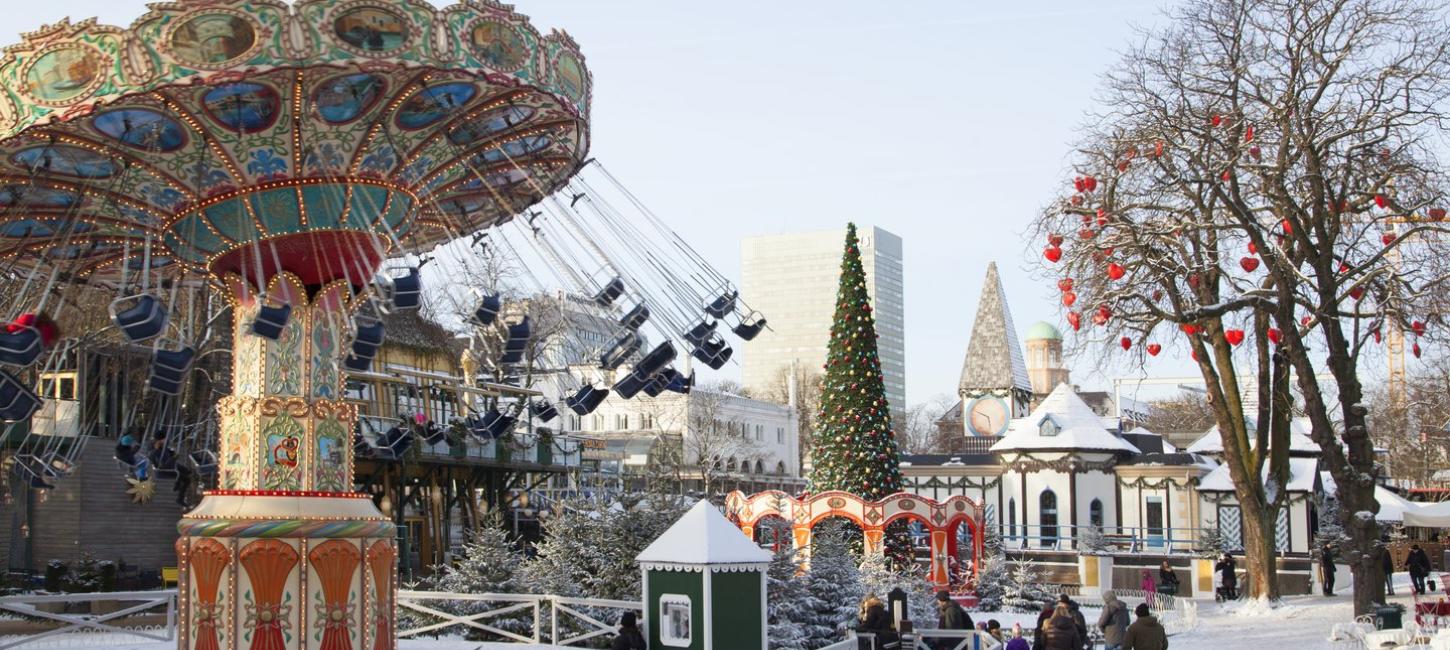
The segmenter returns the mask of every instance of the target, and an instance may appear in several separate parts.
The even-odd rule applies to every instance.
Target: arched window
[[[1055,546],[1058,540],[1058,515],[1056,494],[1048,488],[1041,493],[1039,503],[1040,538],[1042,546]]]
[[[763,465],[762,461],[758,460],[755,463],[754,473],[757,475],[763,475],[764,473]]]
[[[779,461],[776,467],[776,475],[783,476],[785,475],[787,471],[785,463],[783,461]]]
[[[1010,539],[1016,537],[1017,519],[1017,513],[1015,503],[1015,497],[1009,500],[1007,511],[1008,515],[1006,537]]]
[[[726,472],[734,473],[737,468],[737,462],[734,457],[730,457],[727,462],[726,467]]]
[[[1090,502],[1089,509],[1089,515],[1090,525],[1102,528],[1104,524],[1103,506],[1101,500],[1095,498]]]

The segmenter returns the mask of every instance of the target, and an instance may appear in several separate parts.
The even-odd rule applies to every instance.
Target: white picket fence
[[[598,637],[615,635],[619,616],[626,611],[635,612],[643,623],[641,603],[632,601],[523,594],[471,594],[419,591],[400,591],[397,602],[400,618],[397,634],[401,638],[415,638],[472,631],[488,633],[513,642],[572,646]],[[55,624],[55,628],[31,634],[0,637],[0,650],[22,646],[47,647],[59,642],[65,647],[109,647],[121,641],[175,641],[177,618],[176,589],[154,591],[12,596],[0,597],[0,611],[38,618]],[[506,630],[498,626],[499,618],[524,612],[525,630]],[[164,625],[139,626],[125,619],[141,614],[159,614],[164,611]],[[449,613],[460,603],[478,603],[482,610],[466,614]],[[410,628],[402,623],[410,619],[419,622]]]

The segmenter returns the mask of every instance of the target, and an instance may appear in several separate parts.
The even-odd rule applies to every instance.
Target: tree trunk
[[[1275,535],[1277,518],[1274,510],[1264,505],[1253,495],[1239,495],[1243,526],[1245,569],[1244,591],[1249,597],[1277,600],[1280,596],[1277,574]]]

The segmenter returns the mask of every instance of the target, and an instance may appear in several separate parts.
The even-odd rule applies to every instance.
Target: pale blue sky
[[[874,2],[847,0],[701,2],[680,0],[522,0],[515,5],[541,29],[564,28],[580,43],[595,78],[592,152],[727,275],[738,279],[739,239],[754,234],[835,227],[850,219],[879,225],[905,238],[908,397],[912,403],[954,390],[987,260],[999,262],[1019,332],[1038,319],[1061,322],[1054,289],[1029,278],[1024,257],[1037,255],[1042,245],[1023,241],[1022,233],[1035,210],[1051,197],[1064,173],[1073,128],[1090,105],[1098,79],[1139,25],[1157,21],[1159,2],[1096,3],[1036,0],[990,3],[961,0]],[[140,0],[50,0],[6,3],[7,42],[18,41],[18,33],[67,16],[124,25],[147,10]],[[1163,355],[1156,369],[1186,375],[1188,366]],[[1074,377],[1081,383],[1102,385],[1084,359]]]

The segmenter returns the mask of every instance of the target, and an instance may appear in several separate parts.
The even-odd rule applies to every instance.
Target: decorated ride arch
[[[748,496],[736,490],[726,497],[726,516],[753,539],[756,525],[768,517],[777,516],[791,523],[795,548],[805,551],[809,548],[813,526],[827,518],[838,517],[850,520],[863,530],[866,552],[881,554],[886,527],[893,522],[902,519],[917,520],[927,529],[930,546],[929,580],[940,587],[950,587],[949,558],[958,555],[956,526],[966,524],[972,532],[972,578],[974,582],[983,551],[984,509],[980,503],[964,496],[954,496],[941,502],[907,492],[889,495],[881,500],[870,501],[849,492],[832,491],[795,497],[779,491],[767,491]]]

